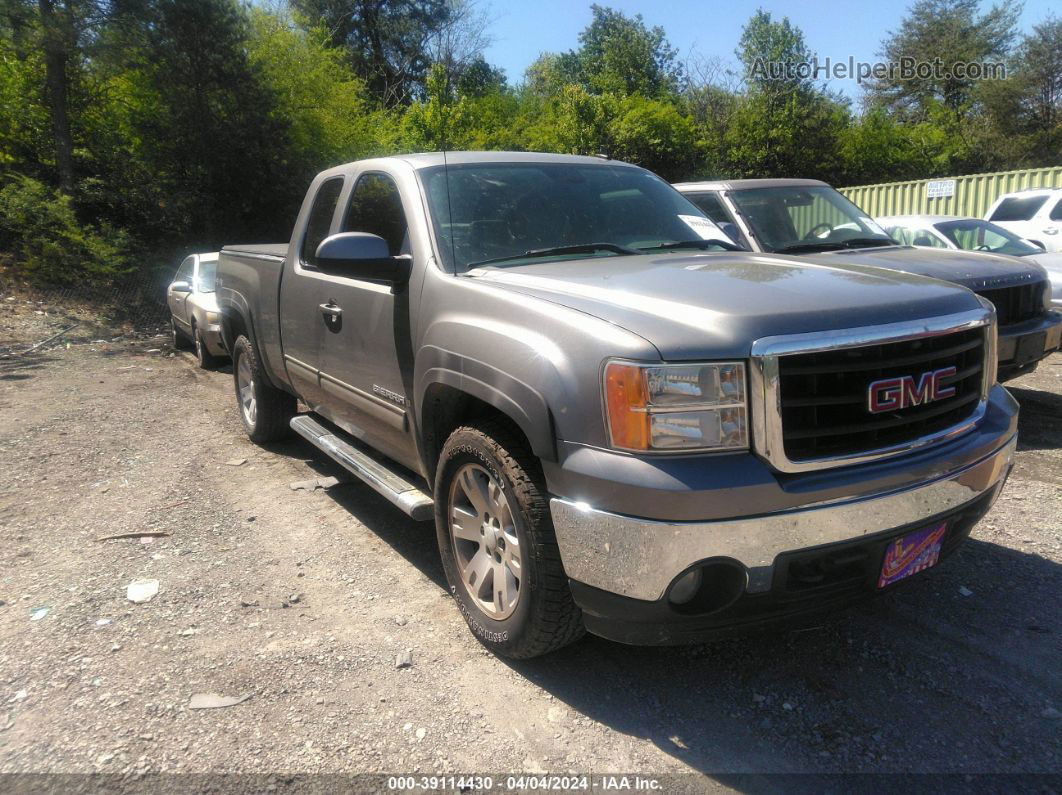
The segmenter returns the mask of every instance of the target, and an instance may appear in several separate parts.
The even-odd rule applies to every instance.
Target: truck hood
[[[903,246],[834,251],[811,255],[824,262],[838,261],[845,264],[853,264],[892,269],[953,282],[973,290],[995,289],[1045,279],[1047,274],[1037,265],[1013,257],[991,253]]]
[[[752,341],[767,336],[842,329],[929,318],[981,308],[977,298],[965,290],[946,283],[904,273],[856,265],[825,264],[802,257],[726,252],[689,255],[684,253],[594,258],[469,271],[468,276],[489,284],[560,304],[621,326],[654,344],[664,359],[748,356]]]

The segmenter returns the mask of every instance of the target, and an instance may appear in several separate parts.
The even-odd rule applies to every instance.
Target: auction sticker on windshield
[[[728,241],[729,238],[714,222],[707,218],[693,215],[679,215],[678,217],[704,240],[719,240]]]
[[[934,566],[939,560],[943,539],[947,526],[945,522],[934,526],[909,533],[893,541],[886,550],[877,588],[883,588],[907,577]]]

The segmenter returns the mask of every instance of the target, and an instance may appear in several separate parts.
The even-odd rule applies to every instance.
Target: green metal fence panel
[[[926,214],[983,217],[993,202],[1002,194],[1029,188],[1062,188],[1062,166],[981,174],[935,179],[849,187],[838,189],[872,217],[913,214]]]

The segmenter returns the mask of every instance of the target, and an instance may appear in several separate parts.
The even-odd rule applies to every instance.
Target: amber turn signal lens
[[[612,443],[614,447],[631,450],[648,450],[650,441],[650,417],[647,411],[648,400],[644,368],[612,361],[606,366],[605,379],[606,404]]]

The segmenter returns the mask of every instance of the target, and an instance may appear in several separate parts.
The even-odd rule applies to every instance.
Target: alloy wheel
[[[459,576],[466,590],[485,615],[495,620],[502,620],[512,615],[519,601],[523,576],[521,548],[512,509],[500,483],[481,465],[469,462],[459,469],[451,482],[448,505],[448,521],[451,541]]]

